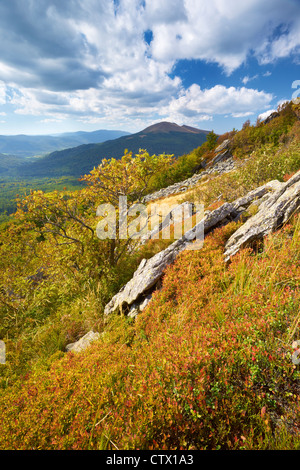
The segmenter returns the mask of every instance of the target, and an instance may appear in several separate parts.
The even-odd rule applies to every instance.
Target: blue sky
[[[154,123],[165,120],[222,133],[242,126],[247,119],[254,123],[259,115],[266,116],[283,101],[292,99],[293,92],[292,83],[300,79],[300,0],[68,0],[0,0],[0,134],[45,134],[79,130],[118,129],[137,132]]]

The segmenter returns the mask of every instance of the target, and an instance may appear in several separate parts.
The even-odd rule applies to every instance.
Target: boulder
[[[232,158],[232,155],[230,150],[230,146],[231,142],[230,139],[227,139],[222,142],[222,144],[217,147],[214,151],[216,155],[211,162],[211,166],[213,166],[230,158]]]
[[[133,318],[137,316],[138,314],[144,310],[150,301],[152,297],[152,294],[148,294],[140,303],[133,303],[129,310],[128,317]]]
[[[230,139],[227,139],[223,141],[214,151],[216,153],[223,152],[224,150],[229,148],[230,144]]]
[[[191,243],[200,238],[202,232],[204,237],[214,229],[233,220],[237,220],[240,216],[253,201],[262,197],[268,194],[278,187],[274,181],[263,186],[252,191],[245,196],[231,203],[225,203],[220,207],[212,211],[206,211],[202,220],[189,231],[185,233],[183,237],[177,240],[164,250],[147,260],[143,259],[134,274],[132,278],[111,300],[106,306],[104,312],[106,316],[117,311],[134,317],[141,311],[140,306],[144,301],[146,297],[150,300],[152,292],[156,289],[158,283],[162,277],[167,266],[171,264],[182,251],[190,247]]]
[[[68,344],[65,348],[67,352],[71,351],[74,352],[80,352],[84,350],[94,341],[100,338],[101,336],[98,332],[89,331],[88,333],[81,338],[76,342]]]
[[[229,239],[225,247],[225,260],[227,261],[243,247],[261,239],[270,233],[281,227],[300,207],[300,170],[287,183],[272,182],[273,186],[277,190],[269,197],[264,199],[259,206],[258,212],[244,223]]]
[[[222,161],[224,161],[230,158],[232,158],[232,154],[231,154],[230,150],[227,149],[222,152],[217,154],[214,158],[211,163],[213,165]]]
[[[116,294],[106,306],[104,312],[107,315],[116,311],[127,314],[132,306],[134,310],[131,311],[131,316],[135,316],[138,311],[138,305],[144,301],[144,295],[149,295],[150,291],[155,290],[155,286],[162,276],[166,267],[173,262],[183,246],[183,242],[181,239],[174,242],[171,246],[150,258],[149,260],[143,259],[134,274],[132,279]],[[142,302],[140,300],[136,305],[132,305],[138,300],[142,299]]]

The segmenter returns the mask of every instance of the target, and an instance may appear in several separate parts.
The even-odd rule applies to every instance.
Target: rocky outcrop
[[[224,260],[228,261],[243,247],[256,240],[260,240],[266,235],[279,228],[295,213],[300,210],[300,170],[287,183],[281,183],[276,180],[268,183],[250,192],[244,196],[231,203],[225,203],[215,211],[206,211],[202,220],[191,230],[184,235],[181,239],[176,241],[166,249],[147,260],[142,260],[132,279],[112,298],[105,308],[105,316],[115,312],[123,313],[133,318],[145,309],[151,300],[153,292],[162,285],[161,281],[165,268],[173,262],[179,254],[193,243],[201,230],[204,237],[217,227],[226,224],[232,220],[237,220],[254,204],[257,209],[257,213],[250,217],[246,221],[230,238],[225,247]],[[66,351],[79,352],[84,350],[94,341],[103,335],[90,331],[78,341],[67,345]]]
[[[231,153],[230,146],[231,142],[230,139],[225,139],[222,144],[217,147],[214,151],[216,155],[213,159],[210,165],[214,165],[218,163],[223,162],[228,159],[233,157]]]
[[[216,148],[214,151],[217,155],[218,154],[226,150],[230,147],[230,143],[231,143],[230,139],[227,139],[225,140],[217,147]]]
[[[215,156],[212,162],[213,165],[217,163],[222,162],[230,158],[232,158],[232,154],[231,154],[230,150],[227,149]]]
[[[250,244],[251,242],[260,240],[268,234],[281,227],[300,207],[300,171],[287,182],[283,183],[276,182],[277,189],[271,196],[260,201],[258,212],[244,223],[231,237],[228,241],[225,247],[225,259],[227,261],[243,247]]]
[[[272,181],[250,192],[244,196],[231,203],[225,203],[214,211],[206,211],[201,221],[191,230],[184,235],[181,239],[177,240],[164,250],[147,260],[142,260],[132,279],[119,291],[105,307],[105,316],[117,311],[132,316],[137,315],[149,303],[152,293],[159,286],[166,267],[172,263],[180,253],[191,245],[202,231],[204,237],[213,230],[218,227],[226,224],[233,220],[238,220],[253,203],[258,206],[258,213],[248,219],[244,225],[231,237],[226,246],[225,256],[227,260],[241,248],[249,240],[262,236],[277,227],[289,217],[295,209],[299,207],[300,189],[300,172],[287,183],[281,183],[277,181]]]
[[[91,330],[76,342],[68,344],[65,348],[67,352],[73,351],[71,352],[80,352],[84,350],[89,347],[90,344],[101,337],[100,333],[95,332]]]
[[[128,314],[132,307],[132,317],[139,311],[141,311],[141,306],[145,300],[155,289],[164,272],[165,268],[175,260],[177,256],[184,247],[184,241],[181,239],[175,242],[169,247],[148,260],[144,259],[141,262],[133,277],[112,299],[106,306],[104,312],[107,315],[116,311],[123,313]]]
[[[218,162],[211,167],[205,170],[198,174],[196,174],[189,178],[181,182],[176,183],[153,193],[145,196],[143,202],[146,203],[154,201],[161,198],[165,198],[176,194],[184,192],[192,188],[196,185],[205,177],[214,173],[222,174],[231,171],[235,168],[235,163],[232,156],[224,161]]]

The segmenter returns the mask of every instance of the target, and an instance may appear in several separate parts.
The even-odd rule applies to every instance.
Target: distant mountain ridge
[[[206,140],[207,135],[210,131],[201,130],[187,126],[180,126],[174,123],[165,122],[161,122],[148,127],[140,132],[123,136],[112,140],[108,140],[102,143],[93,143],[85,144],[53,152],[45,156],[23,164],[12,169],[15,176],[20,178],[72,176],[78,178],[87,173],[100,164],[103,158],[122,158],[125,149],[137,154],[141,148],[146,150],[151,154],[159,154],[164,153],[179,156],[188,153],[203,144]]]
[[[143,134],[154,133],[160,133],[181,132],[185,133],[202,134],[207,134],[209,131],[202,130],[188,126],[185,125],[181,126],[175,123],[172,123],[165,121],[149,126],[142,131]]]
[[[81,131],[75,132],[71,132],[49,135],[26,135],[22,134],[16,135],[0,135],[0,153],[13,155],[23,157],[31,157],[39,155],[44,155],[51,152],[85,144],[97,143],[101,143],[105,141],[115,139],[130,134],[129,132],[118,130],[98,130],[90,132]]]

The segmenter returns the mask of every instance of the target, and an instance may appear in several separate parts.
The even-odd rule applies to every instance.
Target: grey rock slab
[[[236,210],[233,203],[225,203],[219,208],[213,211],[206,211],[203,219],[196,224],[192,229],[185,233],[183,237],[177,240],[164,250],[158,253],[148,260],[143,259],[134,274],[132,278],[111,300],[105,307],[104,313],[107,315],[116,311],[122,312],[133,304],[143,295],[153,288],[162,276],[166,267],[174,262],[179,253],[185,249],[196,239],[201,239],[201,235],[209,232],[214,227],[228,217],[236,216]],[[132,315],[137,313],[133,310]]]
[[[223,141],[222,144],[221,144],[216,148],[214,152],[217,153],[221,152],[229,147],[231,141],[229,140],[231,139],[227,139]]]
[[[216,155],[212,161],[212,165],[216,164],[217,163],[222,162],[232,157],[232,156],[231,152],[227,149],[225,150],[217,155]]]
[[[128,317],[134,318],[135,317],[146,308],[152,297],[152,294],[148,294],[141,303],[135,302],[137,303],[133,303],[129,310]]]
[[[271,196],[262,202],[257,213],[246,221],[230,238],[226,244],[225,249],[225,260],[227,261],[243,247],[254,241],[259,240],[277,229],[289,219],[300,207],[300,170],[286,183],[281,183],[277,184],[278,189],[270,195]],[[275,188],[276,185],[272,182]]]
[[[231,220],[234,220],[248,206],[255,200],[272,193],[274,189],[282,187],[280,183],[273,181],[250,192],[245,196],[231,203],[225,203],[220,207],[212,211],[206,211],[202,220],[192,229],[184,235],[181,239],[177,240],[167,248],[154,256],[148,260],[142,260],[132,279],[120,290],[105,307],[105,314],[107,315],[117,310],[122,311],[129,307],[130,315],[135,316],[138,312],[138,300],[142,295],[151,290],[162,276],[165,268],[175,260],[178,254],[182,251],[194,240],[199,237],[199,230],[203,231],[204,236],[216,227],[223,223],[227,223]]]
[[[181,204],[177,204],[166,214],[163,213],[164,211],[162,207],[159,208],[158,213],[159,215],[161,212],[161,216],[164,217],[163,221],[158,224],[140,238],[139,244],[142,245],[146,243],[146,241],[152,238],[158,237],[158,235],[163,229],[167,229],[174,222],[176,222],[176,217],[180,218],[181,217],[184,221],[183,216],[187,215],[191,216],[195,213],[194,204],[189,202],[184,202]],[[152,212],[150,216],[156,215],[155,208],[154,206],[153,210],[154,214]],[[167,206],[165,212],[168,210]]]
[[[121,312],[128,306],[132,304],[144,293],[155,286],[155,285],[161,277],[165,268],[174,261],[179,251],[182,244],[180,240],[175,242],[169,247],[148,260],[142,260],[132,279],[122,288],[118,294],[116,294],[106,306],[104,312],[107,315],[117,310]]]
[[[88,333],[81,338],[76,342],[68,344],[66,347],[66,351],[79,352],[84,350],[94,341],[100,338],[101,337],[100,333],[89,331]]]
[[[236,210],[240,208],[242,206],[249,206],[253,201],[257,201],[258,204],[262,197],[264,197],[268,200],[272,193],[273,192],[277,190],[278,190],[282,187],[282,183],[276,180],[272,180],[266,184],[259,187],[249,192],[244,196],[240,197],[240,198],[233,202],[233,204]]]
[[[250,239],[260,237],[278,225],[279,219],[284,221],[300,204],[299,197],[300,187],[300,171],[298,176],[296,175],[287,183],[281,183],[277,181],[272,181],[250,192],[244,196],[232,202],[227,202],[213,211],[206,211],[202,219],[189,231],[185,233],[183,237],[177,240],[164,250],[147,260],[143,259],[131,279],[111,300],[106,306],[104,312],[106,316],[116,311],[125,312],[134,317],[147,305],[151,298],[151,294],[155,289],[167,266],[174,262],[177,256],[184,250],[191,247],[191,243],[204,237],[210,232],[216,228],[238,218],[242,212],[255,202],[258,204],[259,210],[256,215],[248,219],[242,227],[234,233],[227,243],[225,254],[227,258],[238,251],[241,246]],[[276,221],[274,221],[273,211],[276,216]],[[145,297],[149,300],[145,303]]]

